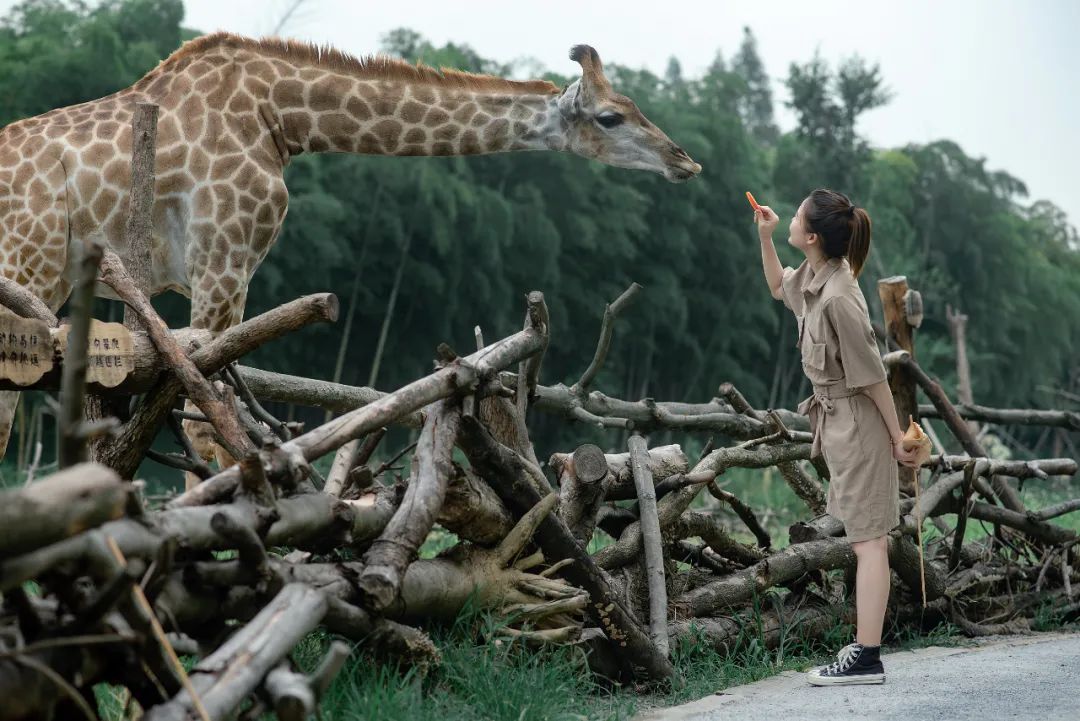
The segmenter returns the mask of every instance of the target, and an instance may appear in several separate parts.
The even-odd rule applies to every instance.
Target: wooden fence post
[[[156,136],[158,105],[151,103],[138,103],[132,117],[132,152],[128,204],[123,234],[117,246],[124,265],[140,290],[150,297],[151,265],[152,208],[154,199]],[[125,399],[109,399],[102,396],[88,395],[84,417],[90,422],[109,416],[122,416],[126,413],[119,404],[127,404]],[[124,326],[131,331],[145,331],[135,313],[125,305],[123,319]],[[92,459],[96,461],[102,457],[103,444],[110,441],[105,436],[91,440],[90,451]]]
[[[956,350],[956,358],[958,382],[957,389],[957,397],[960,404],[970,405],[974,403],[970,372],[970,366],[966,352],[966,342],[965,333],[968,316],[946,304],[946,315]],[[977,434],[979,430],[979,423],[968,419],[967,424],[973,434]]]
[[[139,290],[149,298],[151,294],[151,264],[152,208],[154,199],[156,140],[158,106],[151,103],[138,103],[132,121],[132,153],[129,201],[125,223],[122,249],[119,253],[125,268]],[[125,305],[124,324],[130,330],[144,330],[134,312]]]
[[[899,347],[907,351],[915,358],[914,329],[920,325],[922,320],[921,299],[917,291],[910,290],[905,276],[893,276],[879,280],[878,289],[885,317],[886,347],[888,351],[887,337],[891,336]],[[916,380],[905,367],[893,367],[889,383],[901,428],[907,428],[909,415],[916,421],[920,420],[916,394]],[[916,470],[902,466],[898,469],[900,491],[910,497],[915,494]]]

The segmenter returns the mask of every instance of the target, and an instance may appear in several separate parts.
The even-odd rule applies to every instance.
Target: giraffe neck
[[[341,71],[329,71],[318,75],[301,71],[298,77],[282,77],[273,84],[269,97],[272,114],[279,120],[281,138],[289,156],[305,152],[336,152],[404,156],[448,156],[531,150],[564,150],[566,146],[566,124],[557,106],[558,91],[529,91],[538,84],[504,81],[496,88],[443,87],[429,82],[394,79],[353,78]]]

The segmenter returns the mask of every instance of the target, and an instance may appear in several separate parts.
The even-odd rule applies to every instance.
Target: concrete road
[[[833,721],[841,718],[862,721],[996,721],[1000,719],[1038,719],[1042,721],[1075,721],[1080,718],[1080,634],[1047,633],[1003,638],[977,647],[934,647],[882,654],[886,677],[884,685],[814,687],[805,680],[805,672],[790,671],[761,681],[727,689],[722,692],[682,706],[652,710],[638,717],[638,721]]]

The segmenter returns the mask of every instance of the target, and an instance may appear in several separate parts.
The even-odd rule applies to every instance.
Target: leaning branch
[[[271,340],[315,322],[333,322],[337,318],[338,305],[336,297],[331,294],[315,294],[300,298],[273,309],[220,333],[217,337],[190,355],[190,359],[201,374],[209,375],[222,369],[225,365],[250,352]],[[157,384],[148,394],[122,429],[115,441],[98,449],[99,460],[118,471],[122,477],[129,478],[133,475],[146,449],[150,447],[166,415],[170,412],[184,385],[172,374]]]
[[[170,334],[167,326],[151,305],[148,299],[125,269],[120,258],[110,251],[106,251],[101,266],[101,281],[112,288],[135,313],[149,334],[156,347],[167,360],[187,392],[190,399],[206,416],[220,434],[229,453],[238,458],[254,448],[250,440],[241,428],[234,407],[221,399],[190,357],[185,354]]]
[[[382,611],[392,604],[399,594],[406,566],[415,558],[419,548],[427,537],[443,504],[451,471],[451,460],[461,414],[460,404],[441,399],[427,407],[426,418],[413,461],[415,468],[400,507],[379,537],[364,556],[365,569],[355,583],[372,611]]]
[[[310,461],[335,450],[349,441],[375,429],[391,423],[397,418],[416,411],[432,402],[473,386],[485,377],[490,377],[500,369],[528,357],[540,349],[544,339],[541,333],[531,329],[519,332],[466,357],[455,359],[439,370],[391,393],[368,405],[345,414],[281,446],[282,456]],[[226,498],[235,489],[239,479],[239,468],[234,465],[171,501],[169,507],[200,505]]]

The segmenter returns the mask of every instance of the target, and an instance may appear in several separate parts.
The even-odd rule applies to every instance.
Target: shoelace
[[[859,654],[859,647],[857,643],[853,643],[842,648],[838,654],[838,660],[829,665],[822,673],[825,674],[833,674],[845,671],[850,667]]]

